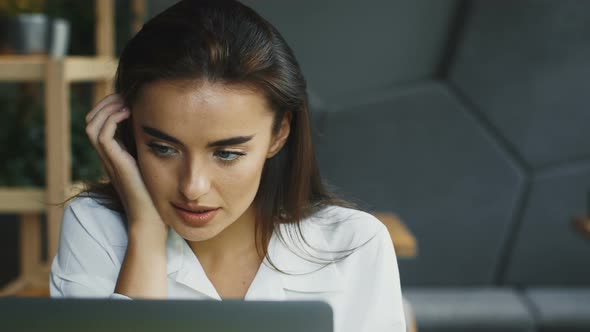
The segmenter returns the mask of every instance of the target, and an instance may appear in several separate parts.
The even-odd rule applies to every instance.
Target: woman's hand
[[[121,294],[134,298],[165,298],[167,294],[166,257],[166,240],[168,228],[162,220],[147,190],[136,161],[115,138],[117,125],[130,117],[130,110],[126,107],[122,98],[116,94],[112,94],[100,101],[86,117],[86,131],[89,138],[100,157],[103,165],[124,206],[129,222],[129,235],[126,253],[118,276],[115,293]]]
[[[151,228],[149,225],[166,230],[167,228],[158,213],[148,192],[138,168],[137,162],[125,148],[115,138],[116,126],[130,117],[130,109],[126,107],[122,98],[116,94],[112,94],[101,100],[86,116],[86,132],[92,144],[98,153],[105,169],[113,185],[117,191],[127,214],[130,228]]]

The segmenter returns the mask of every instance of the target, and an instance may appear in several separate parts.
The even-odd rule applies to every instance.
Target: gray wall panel
[[[572,219],[576,216],[586,216],[590,205],[590,163],[586,163],[561,169],[536,176],[533,182],[531,194],[527,202],[520,230],[515,240],[515,244],[505,277],[505,282],[509,284],[542,285],[588,285],[590,280],[590,244],[588,240],[573,230],[571,226]]]
[[[406,0],[402,1],[376,0],[363,1],[315,0],[288,1],[266,0],[248,0],[243,2],[251,6],[276,26],[295,51],[311,88],[316,93],[327,103],[341,103],[354,100],[366,94],[397,84],[429,78],[436,69],[447,38],[447,30],[457,1]]]
[[[456,285],[467,284],[492,284],[499,252],[505,240],[511,220],[511,213],[519,193],[522,181],[519,171],[460,105],[443,85],[432,83],[405,92],[405,94],[373,104],[334,111],[327,114],[318,151],[320,168],[327,181],[336,186],[349,197],[360,199],[368,209],[392,211],[398,213],[417,237],[419,244],[418,258],[399,262],[403,285],[438,284]]]
[[[590,78],[590,2],[581,0],[554,1],[550,0],[522,0],[518,1],[472,1],[463,37],[455,54],[449,79],[464,92],[487,118],[517,149],[528,163],[536,167],[577,158],[590,156],[590,131],[586,130],[590,119],[588,91]]]

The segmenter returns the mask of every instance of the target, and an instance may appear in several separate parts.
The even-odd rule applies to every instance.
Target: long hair
[[[276,155],[265,162],[259,188],[255,198],[256,218],[255,224],[256,244],[259,255],[269,258],[266,245],[279,224],[291,224],[298,228],[300,221],[329,205],[349,205],[335,198],[326,189],[321,180],[312,145],[306,82],[292,50],[277,30],[268,22],[251,9],[236,1],[230,0],[185,0],[179,2],[147,22],[139,32],[128,42],[121,55],[116,75],[115,90],[124,100],[126,105],[133,105],[143,87],[150,82],[179,79],[208,81],[251,88],[263,93],[274,113],[272,132],[276,134],[285,115],[290,114],[290,134],[284,146]],[[108,183],[92,183],[85,192],[96,194],[109,198],[102,204],[125,215],[122,204],[113,186]],[[133,156],[137,159],[136,147],[130,126],[126,122],[120,125],[116,134],[117,138]]]

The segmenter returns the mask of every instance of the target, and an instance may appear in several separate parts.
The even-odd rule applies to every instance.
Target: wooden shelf
[[[12,214],[31,213],[43,213],[46,209],[48,204],[61,203],[59,202],[48,202],[45,188],[17,187],[12,188],[8,187],[0,187],[0,213]],[[66,197],[70,197],[80,192],[82,187],[81,183],[75,183],[66,191]]]
[[[56,59],[46,56],[33,55],[23,56],[9,56],[5,55],[0,57],[0,81],[43,81],[46,77],[47,63],[50,61],[64,61],[64,78],[66,82],[96,81],[113,79],[116,71],[116,59],[109,56],[69,56],[62,59]]]
[[[71,186],[70,87],[71,82],[94,82],[94,98],[93,105],[113,91],[112,83],[116,72],[117,61],[114,55],[114,16],[115,5],[114,0],[94,0],[95,14],[95,32],[96,56],[69,56],[57,58],[45,55],[0,55],[0,82],[40,82],[44,84],[46,171],[47,182],[45,188],[0,188],[0,213],[20,214],[20,277],[0,291],[0,295],[48,295],[48,268],[41,256],[41,214],[45,213],[47,237],[45,247],[50,262],[57,251],[63,209],[59,204],[79,191],[80,185]],[[144,16],[145,0],[132,0],[134,11],[138,19]]]
[[[0,188],[0,213],[12,213],[35,212],[43,212],[45,209],[45,201],[46,197],[44,189],[32,188]]]

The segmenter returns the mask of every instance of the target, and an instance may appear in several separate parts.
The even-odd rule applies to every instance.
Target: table
[[[575,229],[584,236],[590,239],[590,218],[586,217],[587,218],[576,218],[574,219],[572,224]]]
[[[417,252],[417,243],[415,237],[397,216],[391,213],[385,212],[374,212],[373,215],[383,223],[387,228],[392,239],[397,256],[404,258],[411,258],[416,256]]]
[[[394,245],[397,256],[401,258],[412,258],[416,256],[417,252],[417,242],[414,236],[398,217],[394,214],[386,212],[374,212],[373,215],[383,223],[387,227]],[[417,325],[413,311],[409,302],[405,301],[404,305],[404,309],[406,312],[406,322],[409,332],[417,332]]]

